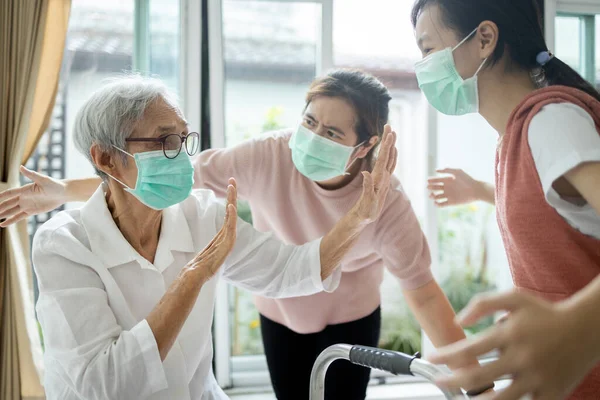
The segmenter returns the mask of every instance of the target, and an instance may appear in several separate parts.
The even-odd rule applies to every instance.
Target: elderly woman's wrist
[[[363,229],[372,222],[370,216],[361,211],[359,206],[355,205],[346,216],[349,222],[349,225],[352,229],[361,230]]]
[[[210,278],[207,274],[207,268],[203,268],[200,266],[193,266],[187,265],[182,271],[180,278],[183,285],[190,289],[197,289],[202,287]]]

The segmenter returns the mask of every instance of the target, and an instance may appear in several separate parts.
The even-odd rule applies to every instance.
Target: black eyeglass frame
[[[185,149],[187,154],[191,156],[195,155],[198,151],[200,147],[200,137],[199,133],[195,132],[191,132],[184,136],[177,134],[170,134],[166,135],[156,138],[128,138],[124,140],[127,142],[158,142],[162,144],[163,153],[167,159],[173,159],[177,157],[180,153],[184,143],[186,143]],[[176,137],[180,140],[180,144],[177,150],[174,149],[170,150],[165,149],[165,143],[172,137]],[[193,149],[189,149],[188,140],[191,138],[196,138],[195,145]],[[194,141],[189,142],[193,145]],[[172,152],[176,152],[177,152],[173,155]]]

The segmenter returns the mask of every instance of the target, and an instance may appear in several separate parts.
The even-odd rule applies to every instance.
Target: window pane
[[[425,217],[427,200],[424,188],[427,176],[427,103],[422,96],[417,86],[413,65],[421,56],[414,40],[414,32],[410,21],[411,1],[384,0],[346,0],[342,2],[334,2],[334,60],[336,67],[357,67],[376,76],[390,89],[393,99],[390,105],[390,121],[398,136],[397,146],[399,154],[397,166],[395,173],[409,197],[417,215],[422,222]],[[407,306],[399,288],[398,280],[387,270],[381,287],[382,299],[382,331],[379,346],[409,353],[421,349],[421,330]],[[377,32],[377,35],[365,35],[364,32]]]
[[[512,281],[508,269],[508,264],[495,216],[494,207],[486,203],[477,203],[462,206],[445,208],[438,210],[438,250],[440,267],[435,275],[456,311],[461,310],[476,293],[487,291],[504,290],[512,288]],[[495,157],[498,135],[480,115],[471,115],[455,117],[438,114],[438,167],[460,168],[478,180],[494,183]],[[466,331],[474,334],[492,323],[493,319],[488,319]]]
[[[596,75],[596,80],[597,86],[600,90],[600,15],[597,15],[595,19],[596,21],[595,26],[596,30],[595,43],[595,55]]]
[[[305,93],[316,72],[316,56],[322,6],[316,4],[288,2],[240,1],[224,0],[223,5],[223,26],[225,65],[225,110],[226,142],[228,146],[233,146],[246,139],[268,131],[292,127],[298,123],[304,106]],[[253,355],[263,353],[258,314],[253,304],[252,297],[248,292],[232,288],[229,293],[232,306],[232,355]],[[241,202],[238,206],[238,214],[247,221],[252,222],[248,204]]]
[[[562,60],[577,71],[581,73],[581,32],[582,26],[580,18],[577,16],[560,16],[556,18],[555,32],[556,40],[556,55]]]
[[[315,75],[318,28],[320,24],[320,5],[307,3],[250,1],[243,2],[227,0],[223,1],[223,17],[225,68],[225,98],[226,142],[228,146],[234,145],[247,138],[267,131],[295,125],[299,121],[304,104],[304,93]]]
[[[150,0],[150,26],[149,39],[150,43],[149,47],[150,53],[150,72],[159,76],[174,92],[179,93],[180,51],[180,18],[179,1],[167,0]]]
[[[91,0],[73,0],[65,56],[66,68],[63,68],[60,85],[65,96],[66,110],[66,146],[63,156],[66,161],[66,178],[84,177],[93,175],[94,171],[89,161],[75,148],[73,140],[73,124],[77,111],[92,93],[102,86],[107,78],[131,69],[132,63],[134,22],[134,1],[108,0],[99,1]]]

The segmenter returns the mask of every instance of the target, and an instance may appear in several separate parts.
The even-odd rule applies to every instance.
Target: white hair
[[[105,179],[107,178],[106,174],[98,170],[93,162],[90,150],[93,144],[97,144],[104,151],[108,152],[117,151],[113,148],[125,149],[125,139],[131,135],[136,123],[141,120],[147,108],[157,99],[161,99],[174,108],[178,109],[176,96],[170,91],[163,82],[155,78],[146,77],[136,74],[128,74],[109,79],[105,85],[93,94],[83,105],[76,115],[74,126],[74,140],[76,148],[92,163],[98,175]]]

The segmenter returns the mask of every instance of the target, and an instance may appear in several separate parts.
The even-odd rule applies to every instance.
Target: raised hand
[[[225,220],[223,226],[207,246],[187,264],[186,269],[193,271],[199,274],[205,282],[214,276],[223,264],[233,248],[236,240],[237,218],[237,212],[236,208],[237,200],[237,189],[235,179],[230,178],[227,190],[227,199]]]
[[[481,398],[497,400],[518,400],[529,394],[536,399],[563,399],[571,392],[598,360],[593,348],[597,348],[597,332],[581,312],[568,303],[552,303],[525,292],[513,291],[508,293],[479,295],[460,313],[459,322],[464,326],[470,326],[482,318],[500,311],[507,311],[511,314],[506,320],[470,338],[438,350],[437,354],[428,357],[435,365],[452,363],[461,367],[452,377],[440,379],[437,384],[450,388],[483,386],[504,376],[513,377],[510,386]],[[469,366],[466,362],[495,350],[499,353],[498,359],[483,365]]]
[[[55,209],[66,202],[66,193],[65,189],[66,185],[61,181],[28,169],[22,165],[20,169],[22,175],[31,180],[32,182],[21,187],[7,190],[0,192],[0,221],[0,227],[3,228],[31,216],[47,212]]]
[[[428,179],[428,189],[430,193],[430,198],[433,199],[438,207],[444,207],[460,205],[480,200],[481,183],[477,181],[460,169],[442,169],[435,172],[451,175],[449,176],[433,177]]]
[[[369,223],[375,221],[380,214],[386,199],[390,186],[390,179],[395,169],[397,158],[397,150],[395,146],[396,140],[396,133],[392,131],[390,125],[385,125],[381,147],[374,167],[372,172],[363,172],[364,177],[362,194],[359,200],[354,207],[358,217]]]

